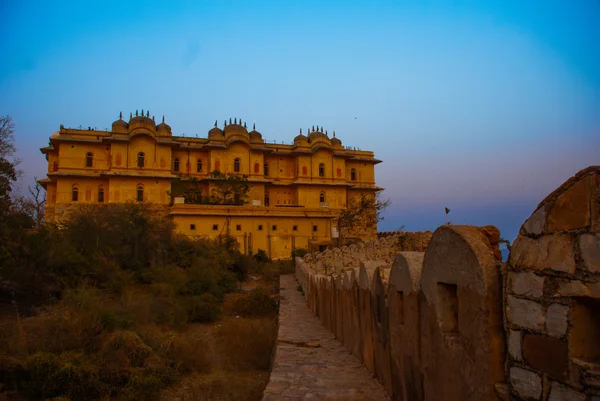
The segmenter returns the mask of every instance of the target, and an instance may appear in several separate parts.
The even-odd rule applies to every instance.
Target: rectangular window
[[[190,230],[195,230],[196,228],[195,224],[190,224]]]
[[[213,230],[214,231],[218,230],[218,224],[213,224],[212,228]]]
[[[258,231],[262,231],[263,229],[263,225],[258,225]]]
[[[313,232],[317,232],[318,231],[318,227],[317,225],[313,225],[312,230]]]
[[[240,231],[242,230],[242,226],[239,224],[237,225],[236,226],[236,231]]]
[[[293,231],[297,231],[298,230],[298,226],[296,225],[293,226]]]
[[[272,225],[272,231],[276,231],[277,229],[277,225]]]

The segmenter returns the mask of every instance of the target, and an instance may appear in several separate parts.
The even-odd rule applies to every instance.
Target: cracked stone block
[[[600,234],[583,234],[580,238],[580,245],[581,255],[584,261],[588,271],[595,273],[600,273]]]
[[[551,235],[546,235],[538,239],[534,239],[522,236],[518,236],[513,245],[510,255],[510,264],[515,267],[525,268],[540,271],[547,269],[573,274],[576,268],[573,247],[573,241],[570,235],[560,233],[556,233]]]
[[[546,317],[546,327],[548,334],[554,337],[561,337],[565,335],[567,330],[568,324],[568,314],[570,307],[556,303],[549,306],[547,310]]]
[[[586,395],[575,390],[567,386],[557,382],[552,382],[552,384],[548,401],[586,401]]]
[[[541,377],[534,372],[517,367],[510,367],[510,381],[513,389],[521,398],[532,398],[539,399],[542,391],[542,384]]]
[[[543,308],[539,303],[532,301],[517,298],[509,295],[506,310],[508,319],[511,323],[521,327],[533,330],[540,331],[543,329],[545,319],[543,312]]]
[[[588,283],[577,280],[571,280],[573,281],[561,282],[557,290],[557,295],[565,297],[583,297],[600,298],[600,283]]]
[[[508,347],[510,356],[514,359],[518,361],[522,361],[522,355],[521,336],[521,332],[517,330],[510,330],[509,333]]]
[[[540,298],[543,294],[544,277],[538,276],[532,272],[516,273],[510,271],[509,276],[510,287],[513,294],[535,298]]]
[[[533,213],[530,217],[523,225],[523,229],[527,234],[531,234],[538,235],[542,233],[544,226],[546,218],[545,208],[542,206]]]
[[[548,215],[546,230],[549,232],[574,230],[586,227],[591,224],[591,205],[592,175],[580,180],[573,185],[564,193],[558,197]]]
[[[566,343],[554,338],[533,334],[524,335],[523,344],[523,356],[525,361],[534,369],[550,375],[560,380],[565,380],[567,376],[568,360],[568,351]]]

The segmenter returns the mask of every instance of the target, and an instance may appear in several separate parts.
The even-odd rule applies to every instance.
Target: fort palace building
[[[111,131],[65,128],[61,125],[60,130],[52,135],[48,146],[40,149],[48,161],[47,178],[39,181],[47,190],[47,220],[58,222],[67,217],[68,209],[78,204],[110,202],[142,201],[162,205],[175,224],[177,232],[190,236],[211,237],[227,234],[237,239],[243,252],[256,253],[260,248],[273,258],[289,258],[294,248],[318,249],[330,243],[337,235],[336,218],[352,199],[365,194],[374,195],[380,188],[375,185],[374,165],[380,162],[372,152],[344,147],[335,134],[331,137],[319,127],[309,129],[306,136],[300,131],[291,144],[267,143],[256,129],[249,131],[241,119],[226,120],[221,130],[216,122],[206,138],[173,136],[171,127],[163,121],[157,125],[149,113],[137,112],[126,121],[121,117],[113,123]],[[245,176],[249,185],[246,200],[235,204],[204,204],[173,196],[172,187],[178,183],[193,182],[202,194],[208,196],[215,185],[214,174],[216,170],[227,176]],[[376,237],[376,226],[353,234],[363,239]]]

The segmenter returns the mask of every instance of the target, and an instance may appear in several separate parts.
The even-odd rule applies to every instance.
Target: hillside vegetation
[[[128,203],[84,206],[74,211],[62,227],[46,224],[32,230],[26,217],[17,213],[3,213],[0,225],[0,399],[47,399],[56,398],[76,400],[105,399],[139,400],[164,399],[241,399],[259,399],[267,381],[277,328],[277,282],[280,271],[289,267],[240,254],[234,239],[225,237],[195,240],[175,235],[170,219],[144,204]],[[258,289],[239,293],[241,280],[261,277]]]

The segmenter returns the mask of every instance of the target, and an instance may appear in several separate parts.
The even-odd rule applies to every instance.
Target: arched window
[[[264,166],[264,176],[268,176],[269,174],[269,168],[268,164],[265,163]]]
[[[326,197],[325,192],[321,192],[320,195],[320,201],[321,203],[326,202]]]
[[[175,158],[173,164],[173,169],[175,172],[179,172],[180,168],[180,162],[179,158]]]
[[[196,168],[197,166],[197,171],[198,173],[202,172],[202,161],[201,159],[197,159],[197,163]]]
[[[137,156],[137,164],[138,168],[143,168],[144,166],[145,159],[145,155],[143,152],[139,152]]]
[[[105,202],[104,201],[104,190],[102,186],[99,186],[98,189],[98,196],[97,198],[99,203]]]
[[[264,199],[264,204],[265,206],[269,206],[269,193],[267,192],[265,192]]]
[[[239,158],[235,158],[234,161],[234,172],[240,172],[240,160]]]
[[[79,195],[78,187],[75,183],[72,187],[72,201],[74,202],[78,201],[78,193]]]
[[[257,174],[259,173],[259,169],[260,169],[259,163],[255,163],[254,166],[254,173]]]
[[[356,170],[357,169],[353,168],[351,170],[351,179],[352,181],[356,181]]]
[[[91,168],[93,165],[93,153],[89,152],[86,155],[86,166],[87,168]]]
[[[325,167],[324,163],[320,163],[319,166],[319,175],[320,177],[324,177],[325,175]]]
[[[136,200],[139,202],[143,202],[144,200],[144,189],[142,185],[141,184],[137,186],[137,193]]]

